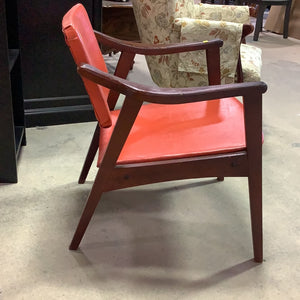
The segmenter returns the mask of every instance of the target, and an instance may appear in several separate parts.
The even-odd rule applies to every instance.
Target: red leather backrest
[[[82,4],[77,4],[70,9],[63,18],[62,25],[62,30],[65,36],[66,43],[69,47],[73,57],[77,65],[78,66],[83,63],[89,64],[103,71],[107,72],[107,68],[105,63],[88,16],[86,11]],[[94,108],[95,114],[99,122],[101,127],[110,127],[112,123],[110,112],[107,101],[109,90],[106,88],[96,84],[82,77],[85,87]]]

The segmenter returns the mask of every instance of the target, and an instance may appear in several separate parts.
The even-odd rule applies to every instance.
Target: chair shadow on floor
[[[249,231],[249,224],[244,219],[243,214],[236,212],[240,196],[232,193],[213,178],[200,181],[192,180],[188,181],[163,184],[158,188],[150,189],[145,186],[133,189],[126,189],[108,193],[101,200],[93,218],[89,229],[78,252],[70,252],[77,262],[79,269],[90,268],[94,269],[93,279],[96,280],[105,276],[107,280],[126,280],[155,286],[160,285],[170,286],[175,284],[188,289],[204,289],[241,274],[255,267],[260,267],[252,260],[235,263],[240,260],[239,253],[243,253],[247,258],[247,247],[251,253],[251,239]],[[232,228],[238,228],[240,236],[231,238],[235,235]],[[192,210],[199,210],[198,218]],[[176,194],[176,200],[172,199],[172,193]],[[220,197],[215,197],[219,192],[223,192]],[[83,204],[78,203],[78,208]],[[228,260],[224,257],[228,254]],[[191,275],[199,273],[199,276]],[[211,188],[212,183],[215,188]],[[248,213],[248,208],[244,210]]]
[[[140,284],[148,286],[167,288],[176,286],[183,290],[190,290],[188,291],[196,290],[198,291],[207,289],[216,286],[241,275],[255,268],[261,269],[262,265],[255,263],[253,259],[244,261],[210,274],[203,274],[199,269],[199,275],[196,279],[195,273],[190,275],[186,270],[180,270],[176,273],[172,272],[167,275],[163,270],[157,270],[157,274],[152,274],[149,272],[136,270],[118,269],[98,268],[84,255],[78,253],[74,256],[78,263],[79,268],[86,267],[92,267],[94,274],[89,275],[91,280],[99,280],[104,278],[109,281],[127,281],[138,285]],[[246,281],[244,286],[247,286]]]

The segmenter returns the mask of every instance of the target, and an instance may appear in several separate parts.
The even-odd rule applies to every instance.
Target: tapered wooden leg
[[[251,215],[252,235],[253,240],[254,258],[256,262],[263,262],[263,243],[262,220],[262,179],[261,174],[256,173],[256,176],[249,176],[248,181],[249,186],[250,204]]]
[[[79,178],[78,183],[83,184],[85,181],[95,156],[98,149],[99,143],[99,137],[100,129],[98,124],[97,123],[94,133],[88,152]]]
[[[265,9],[265,6],[261,4],[259,4],[257,16],[257,19],[255,29],[253,41],[258,41],[259,34],[262,30],[263,21],[263,17]]]
[[[98,203],[100,200],[102,193],[102,189],[101,184],[99,184],[100,180],[99,171],[96,177],[96,178],[89,196],[87,200],[79,222],[75,232],[73,238],[69,247],[70,250],[76,250],[78,247],[81,241],[89,223],[93,215]]]
[[[253,129],[253,136],[247,136],[248,150],[248,159],[249,163],[248,168],[248,181],[249,191],[250,207],[251,219],[252,235],[254,255],[254,260],[257,262],[262,262],[263,258],[263,239],[262,216],[262,142],[261,119],[261,112],[258,108],[256,117],[257,121],[251,129]],[[253,106],[258,105],[253,100]],[[245,108],[249,111],[249,107]],[[245,117],[246,120],[249,116]],[[257,125],[258,122],[261,125]]]
[[[290,1],[287,5],[286,7],[284,21],[283,38],[288,38],[288,34],[289,24],[290,13],[292,1]]]
[[[248,179],[250,203],[251,221],[253,243],[254,255],[254,260],[257,262],[262,262],[263,258],[263,239],[262,216],[262,96],[261,94],[253,95],[244,95],[244,109],[245,113],[244,116],[246,132],[246,141],[248,157]]]

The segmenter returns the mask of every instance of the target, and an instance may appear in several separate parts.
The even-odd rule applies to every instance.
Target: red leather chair
[[[266,90],[266,86],[263,82],[243,83],[223,86],[219,85],[193,88],[155,88],[127,81],[120,77],[126,77],[136,53],[151,55],[161,55],[186,51],[206,49],[211,83],[219,83],[220,71],[218,51],[222,41],[213,41],[206,43],[176,44],[164,46],[142,45],[118,40],[93,31],[86,12],[82,4],[76,4],[65,16],[62,24],[63,32],[93,105],[99,125],[95,131],[94,142],[88,156],[93,157],[96,140],[99,151],[98,160],[98,171],[70,247],[73,250],[77,249],[102,194],[108,191],[152,183],[189,178],[216,177],[222,180],[224,176],[235,176],[248,177],[249,187],[254,254],[255,261],[262,262],[262,147],[261,141],[262,123],[262,95]],[[108,74],[97,41],[122,52],[115,75]],[[113,110],[119,92],[126,96],[121,110]],[[80,181],[84,182],[89,166],[88,162]],[[243,95],[243,104],[234,97]],[[151,104],[144,105],[144,101]]]

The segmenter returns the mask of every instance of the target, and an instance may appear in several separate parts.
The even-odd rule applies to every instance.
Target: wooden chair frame
[[[134,58],[136,54],[149,55],[160,55],[194,50],[199,47],[199,43],[190,43],[190,47],[185,44],[184,48],[179,46],[183,44],[163,45],[147,45],[140,43],[130,42],[111,37],[98,31],[94,31],[96,38],[99,43],[122,52],[114,74],[114,75],[122,78],[126,78],[134,63]],[[220,65],[220,60],[216,58],[219,57],[219,50],[215,49],[221,47],[222,43],[214,41],[206,42],[206,48],[201,48],[206,50],[207,60],[209,79],[209,85],[220,84],[220,80],[218,77]],[[99,141],[99,133],[100,133],[98,124],[97,123],[95,130],[78,182],[82,185],[85,181],[92,163],[97,152]],[[112,111],[114,109],[118,99],[119,93],[115,91],[110,91],[108,102],[109,107]],[[246,36],[253,32],[254,28],[252,24],[244,24],[243,27],[241,42],[245,43]],[[237,67],[237,82],[243,82],[243,75],[240,55],[239,57]]]
[[[109,191],[141,185],[174,180],[194,178],[217,177],[221,180],[225,177],[248,177],[254,258],[258,262],[262,262],[263,257],[262,240],[262,95],[268,87],[262,82],[243,83],[220,85],[220,78],[219,46],[223,45],[221,41],[212,41],[208,43],[201,43],[149,46],[145,46],[138,43],[126,42],[120,44],[118,40],[95,32],[97,38],[100,43],[104,42],[110,46],[117,47],[122,51],[115,75],[108,74],[86,64],[79,65],[78,70],[80,75],[111,90],[108,101],[109,107],[113,110],[120,92],[125,95],[125,100],[102,161],[100,165],[92,188],[70,246],[71,251],[77,249],[79,245],[102,194]],[[175,104],[214,100],[220,98],[234,97],[243,96],[246,143],[246,150],[228,153],[152,162],[118,165],[117,160],[142,105],[144,101],[151,103],[168,104]],[[207,54],[209,74],[209,82],[215,86],[188,88],[164,88],[152,87],[130,82],[124,79],[127,75],[136,53],[148,55],[159,55],[205,49]],[[79,181],[83,183],[91,163],[97,150],[96,145],[101,129],[97,126]]]
[[[121,52],[121,53],[114,75],[122,78],[126,78],[134,62],[134,58],[136,54],[147,55],[160,55],[176,53],[187,51],[204,50],[206,51],[209,81],[210,85],[220,84],[220,54],[219,49],[224,43],[220,40],[215,40],[205,43],[200,42],[198,43],[179,44],[157,45],[147,44],[125,41],[117,39],[97,31],[94,31],[96,38],[99,43],[117,50]],[[92,163],[97,152],[98,151],[100,129],[97,123],[95,130],[79,179],[78,183],[83,184],[85,181]],[[114,109],[120,93],[111,89],[108,99],[108,105],[111,111]],[[243,74],[239,71],[241,79]]]

